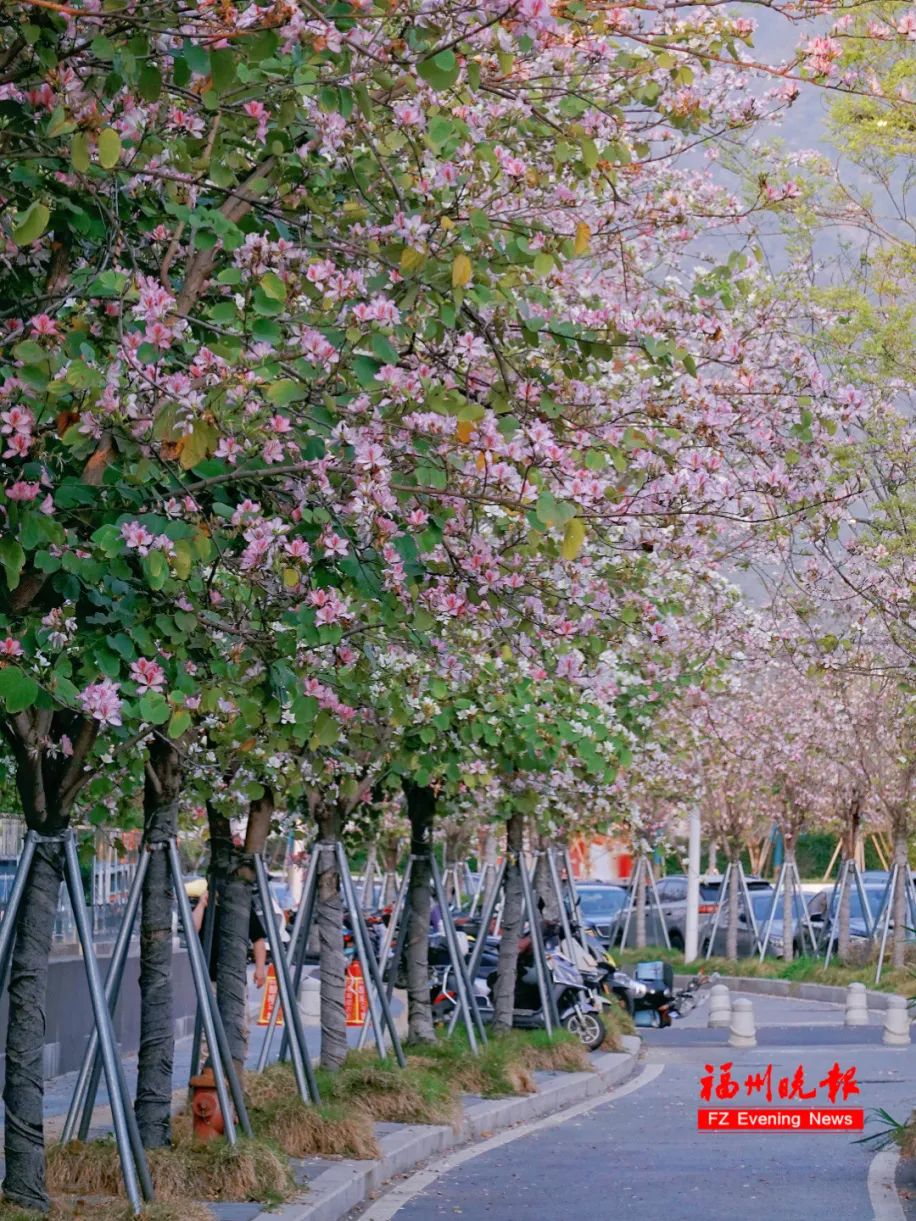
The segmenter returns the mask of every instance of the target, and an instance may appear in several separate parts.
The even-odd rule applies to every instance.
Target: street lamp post
[[[694,961],[698,954],[698,932],[699,884],[701,849],[701,832],[699,806],[692,805],[688,817],[688,832],[687,904],[685,932],[685,964]]]

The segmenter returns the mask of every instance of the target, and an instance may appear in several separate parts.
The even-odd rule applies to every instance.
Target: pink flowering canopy
[[[145,8],[141,22],[81,4],[32,8],[21,38],[4,17],[0,122],[8,164],[2,220],[4,309],[0,375],[2,570],[0,687],[8,742],[21,757],[27,743],[63,759],[68,801],[99,729],[128,744],[152,725],[177,738],[201,715],[260,730],[264,700],[314,748],[329,747],[365,700],[345,697],[365,644],[421,640],[429,650],[453,621],[543,650],[565,681],[601,671],[595,640],[639,620],[661,645],[673,610],[663,574],[703,571],[725,550],[751,546],[780,517],[847,494],[828,480],[829,444],[856,419],[857,397],[830,385],[749,262],[698,260],[697,240],[716,227],[733,234],[748,209],[678,155],[787,106],[806,77],[846,89],[826,39],[779,68],[753,62],[749,21],[696,9],[561,11],[536,0],[501,9],[407,5],[390,14],[362,4]],[[763,192],[754,209],[778,207],[789,187]]]

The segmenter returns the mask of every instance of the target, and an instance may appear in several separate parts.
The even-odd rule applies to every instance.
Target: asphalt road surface
[[[844,1030],[842,1009],[810,1002],[754,997],[759,1046],[740,1052],[728,1047],[725,1032],[706,1030],[706,1005],[666,1031],[642,1031],[647,1041],[638,1076],[615,1097],[558,1125],[544,1127],[448,1169],[393,1212],[383,1197],[362,1214],[367,1221],[434,1221],[461,1216],[489,1221],[567,1221],[571,1217],[662,1217],[670,1221],[871,1221],[875,1216],[866,1183],[873,1150],[854,1141],[862,1134],[834,1131],[698,1132],[697,1107],[718,1105],[700,1100],[700,1078],[729,1060],[742,1093],[719,1106],[829,1106],[826,1087],[812,1100],[790,1102],[777,1097],[779,1077],[792,1078],[801,1065],[807,1089],[823,1081],[834,1064],[845,1070],[855,1066],[859,1093],[845,1102],[869,1112],[881,1107],[900,1119],[908,1116],[916,1097],[916,1053],[883,1047],[878,1021],[860,1030]],[[772,1104],[761,1095],[750,1101],[743,1091],[746,1077],[764,1073],[772,1065]]]

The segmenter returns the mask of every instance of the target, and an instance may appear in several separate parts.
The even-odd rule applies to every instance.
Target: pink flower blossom
[[[130,676],[136,684],[141,695],[147,691],[162,691],[165,684],[165,677],[163,669],[154,661],[142,658],[130,664]]]
[[[5,638],[0,640],[0,656],[11,657],[17,657],[22,656],[24,651],[20,642],[11,636]]]
[[[79,699],[84,712],[101,723],[102,726],[121,726],[121,702],[118,692],[118,686],[110,680],[106,679],[88,686],[79,694]]]
[[[154,542],[153,535],[140,522],[124,522],[121,527],[121,533],[126,545],[129,550],[136,550],[142,556],[146,556]]]
[[[9,500],[22,502],[31,501],[38,497],[40,493],[40,486],[37,482],[33,483],[20,480],[5,488],[6,495]]]

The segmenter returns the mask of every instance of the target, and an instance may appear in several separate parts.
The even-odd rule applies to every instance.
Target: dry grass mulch
[[[77,1195],[53,1199],[50,1214],[41,1214],[4,1201],[0,1201],[0,1221],[37,1221],[40,1217],[47,1221],[138,1221],[130,1205],[124,1200],[95,1200]],[[208,1207],[191,1200],[186,1200],[175,1203],[152,1202],[142,1211],[139,1221],[213,1221],[214,1215]]]
[[[248,1139],[241,1137],[234,1148],[221,1139],[205,1146],[193,1142],[191,1117],[186,1114],[176,1117],[173,1126],[173,1147],[166,1149],[149,1150],[147,1154],[157,1199],[156,1204],[174,1204],[188,1209],[191,1201],[209,1200],[248,1201],[272,1204],[288,1199],[297,1189],[286,1158],[275,1146],[260,1138]],[[85,1143],[74,1141],[67,1145],[52,1144],[47,1151],[47,1183],[49,1192],[56,1196],[77,1193],[88,1196],[125,1197],[120,1161],[113,1138]],[[154,1221],[170,1221],[165,1217]]]

